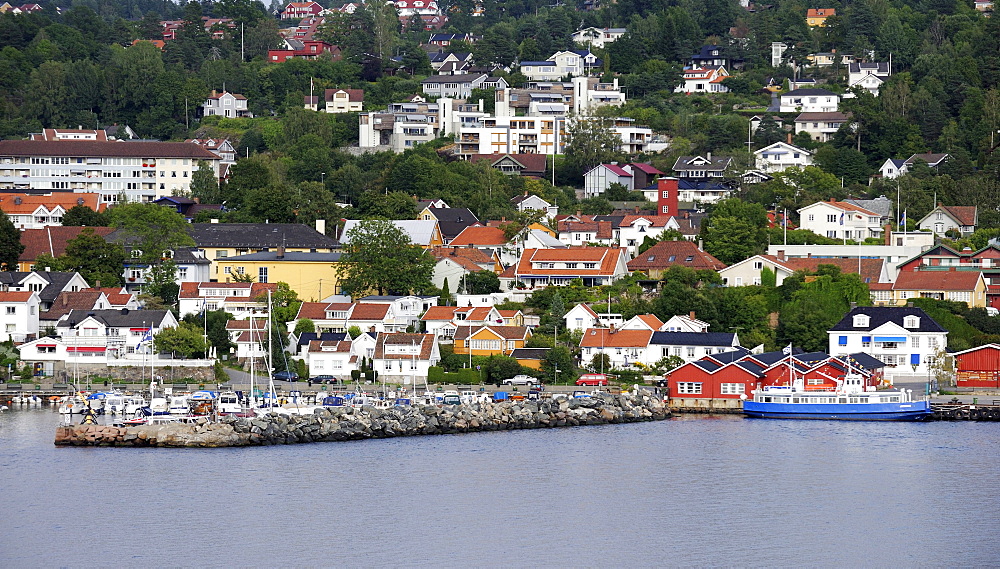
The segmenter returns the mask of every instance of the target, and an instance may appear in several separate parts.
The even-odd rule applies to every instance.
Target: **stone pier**
[[[387,409],[340,407],[317,408],[312,414],[294,415],[271,413],[252,418],[226,417],[216,422],[204,418],[193,424],[174,424],[121,427],[94,425],[70,425],[57,427],[55,444],[77,446],[190,447],[198,448],[269,445],[489,431],[579,426],[659,420],[669,417],[669,411],[663,401],[655,397],[625,393],[617,395],[601,394],[586,398],[491,402],[457,406],[435,405],[400,406]]]

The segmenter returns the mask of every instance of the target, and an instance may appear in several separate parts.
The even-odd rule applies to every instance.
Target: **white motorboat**
[[[174,415],[188,415],[190,412],[190,407],[188,395],[178,395],[176,396],[171,396],[168,408],[169,414]]]
[[[217,409],[220,414],[234,414],[242,412],[243,408],[240,402],[237,394],[233,391],[225,391],[220,394],[218,400],[218,405]]]
[[[124,399],[124,414],[129,415],[133,415],[141,409],[148,406],[146,401],[141,395],[127,395]]]
[[[61,414],[84,414],[89,408],[87,402],[82,397],[74,395],[74,396],[66,396],[57,411]]]

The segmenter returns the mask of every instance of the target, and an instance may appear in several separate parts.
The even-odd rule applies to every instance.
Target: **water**
[[[66,566],[239,567],[305,566],[552,567],[775,566],[779,567],[984,566],[1000,564],[994,533],[1000,514],[1000,423],[871,423],[783,421],[696,417],[644,424],[235,449],[55,448],[52,442],[58,415],[49,409],[0,413],[0,470],[3,474],[0,531],[0,567]]]

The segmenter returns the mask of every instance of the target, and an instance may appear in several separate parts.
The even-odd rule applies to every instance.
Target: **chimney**
[[[696,320],[696,313],[695,311],[691,311],[690,310],[689,315],[690,320]]]
[[[62,295],[61,293],[62,301],[62,306],[64,306],[64,307],[68,305],[68,297],[64,292]],[[7,286],[5,285],[4,285],[5,287]]]
[[[277,258],[279,259],[283,259],[285,255],[285,247],[282,245],[277,248]]]
[[[788,132],[787,135],[787,143],[791,145],[793,136],[791,132]]]
[[[217,96],[217,92],[214,88],[211,93],[212,98]]]
[[[94,288],[96,289],[100,289],[101,287],[101,281],[99,280],[95,280],[95,284]]]
[[[891,225],[887,223],[884,227],[884,246],[890,246],[892,241],[892,234]]]
[[[320,233],[325,235],[326,229],[326,220],[322,219],[317,219],[315,222],[315,227],[316,231]]]
[[[704,240],[700,239],[698,241],[698,249],[699,251],[703,251],[703,241]]]
[[[712,160],[712,154],[713,153],[709,152],[707,154],[707,160],[710,161]]]
[[[783,250],[778,250],[777,253],[777,258],[781,261],[785,261],[785,251]]]

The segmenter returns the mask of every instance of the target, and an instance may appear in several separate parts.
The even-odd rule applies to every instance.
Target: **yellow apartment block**
[[[253,282],[285,282],[304,301],[319,301],[334,294],[341,294],[339,282],[338,265],[341,253],[324,253],[270,251],[217,259],[218,275],[217,282],[234,282],[236,275],[249,275],[253,277]]]

